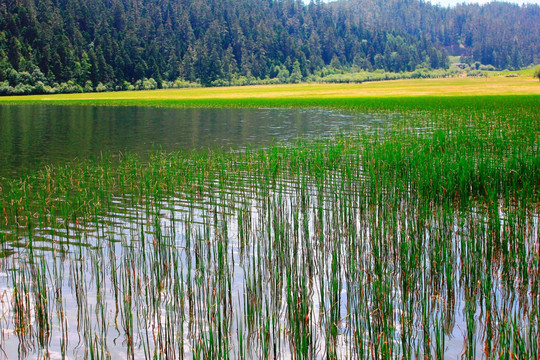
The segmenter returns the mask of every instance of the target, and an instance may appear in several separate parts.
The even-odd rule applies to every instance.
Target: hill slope
[[[475,4],[462,4],[455,7],[446,8],[415,0],[353,0],[349,1],[338,1],[331,4],[334,11],[346,13],[358,23],[362,23],[369,29],[376,29],[384,31],[395,31],[408,34],[416,39],[423,37],[431,41],[440,49],[444,49],[453,55],[468,56],[474,61],[492,65],[500,69],[509,68],[518,68],[540,62],[540,7],[536,5],[518,5],[501,2],[492,2],[482,6]]]
[[[306,5],[296,0],[23,0],[1,0],[0,5],[0,81],[12,86],[71,81],[71,85],[93,88],[100,82],[116,88],[146,78],[152,78],[157,81],[182,79],[207,85],[218,80],[228,81],[241,76],[262,78],[275,77],[295,81],[325,66],[355,66],[371,70],[376,68],[391,71],[413,70],[419,66],[437,68],[448,66],[446,51],[458,49],[476,60],[502,67],[528,64],[538,60],[539,52],[537,43],[540,8],[536,6],[525,8],[504,4],[494,4],[483,7],[463,6],[452,10],[435,7],[417,0],[353,0],[324,4],[317,1]]]

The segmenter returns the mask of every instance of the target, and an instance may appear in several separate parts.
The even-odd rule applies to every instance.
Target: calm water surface
[[[186,150],[201,148],[224,147],[264,146],[274,141],[290,141],[302,137],[306,138],[323,137],[338,133],[355,131],[388,121],[384,118],[351,112],[314,109],[174,109],[131,107],[61,106],[39,105],[1,105],[0,110],[0,176],[15,175],[40,165],[68,161],[74,158],[87,158],[105,153],[134,152],[144,154],[159,148],[167,151]]]
[[[246,174],[206,173],[183,182],[182,168],[175,169],[174,181],[160,183],[162,175],[142,184],[124,177],[125,185],[99,189],[102,193],[87,197],[84,188],[55,197],[44,193],[47,202],[27,203],[25,194],[36,190],[17,183],[12,192],[13,201],[0,206],[0,359],[96,359],[202,359],[383,358],[372,354],[388,345],[391,358],[433,358],[438,348],[444,358],[484,358],[485,323],[501,321],[513,325],[488,341],[495,343],[521,330],[524,346],[533,347],[538,332],[535,296],[519,296],[511,278],[508,285],[495,264],[488,304],[474,277],[483,270],[469,270],[466,260],[484,254],[479,249],[499,229],[519,234],[524,250],[537,251],[539,220],[538,213],[496,208],[500,223],[491,221],[492,210],[484,207],[460,210],[427,205],[413,193],[396,199],[394,192],[372,193],[361,176],[346,177],[339,169],[320,178],[298,173],[275,173],[272,181],[255,165]],[[370,131],[394,120],[398,115],[363,114],[315,109],[163,109],[128,107],[54,106],[0,106],[0,193],[6,177],[15,177],[44,165],[121,152],[136,152],[143,156],[157,148],[167,151],[220,147],[233,148],[256,147],[303,138],[320,138],[342,133]],[[85,213],[86,205],[106,200],[106,211]],[[305,349],[308,355],[298,355],[298,349]]]

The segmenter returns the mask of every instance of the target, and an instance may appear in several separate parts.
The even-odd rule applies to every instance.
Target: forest
[[[496,2],[481,6],[464,4],[449,8],[441,7],[419,0],[342,0],[329,3],[313,1],[307,4],[297,0],[0,0],[0,94],[16,94],[118,90],[149,88],[243,84],[252,81],[281,82],[298,82],[325,68],[345,68],[365,71],[382,70],[394,73],[414,71],[420,69],[445,69],[449,67],[449,55],[460,56],[465,61],[490,65],[498,69],[516,69],[540,62],[540,7],[536,5],[518,5]]]

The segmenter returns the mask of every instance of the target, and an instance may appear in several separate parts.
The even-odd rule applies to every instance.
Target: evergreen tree
[[[5,81],[12,72],[32,74],[36,66],[45,77],[43,84],[72,81],[82,87],[101,84],[106,87],[121,86],[151,78],[161,87],[163,82],[177,80],[198,81],[205,86],[242,77],[246,79],[276,77],[281,81],[298,81],[327,66],[342,69],[382,69],[395,72],[412,71],[421,67],[448,68],[448,54],[464,56],[476,61],[499,68],[517,68],[540,62],[540,7],[536,5],[519,6],[505,3],[492,3],[484,5],[459,5],[453,8],[445,8],[418,0],[344,0],[327,3],[316,1],[305,4],[299,0],[166,0],[155,1],[93,0],[62,1],[49,0],[0,1],[0,81]]]

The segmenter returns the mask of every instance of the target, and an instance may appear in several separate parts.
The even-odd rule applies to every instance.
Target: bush
[[[467,76],[470,77],[487,77],[487,73],[483,71],[479,70],[472,70],[468,72],[467,71]]]
[[[174,81],[166,82],[163,83],[163,87],[170,88],[187,88],[200,87],[201,85],[197,83],[187,81],[180,78],[179,78]]]
[[[0,95],[10,95],[12,90],[11,86],[10,86],[8,81],[2,81],[4,82],[0,82]]]
[[[496,71],[496,68],[492,65],[481,65],[479,69],[479,70],[488,71]]]
[[[51,87],[47,85],[45,85],[42,81],[38,81],[34,87],[32,94],[45,94],[52,93],[53,91]]]
[[[28,95],[33,93],[34,88],[32,85],[20,83],[13,89],[13,94],[20,95]]]
[[[56,93],[82,93],[84,89],[79,85],[77,84],[72,80],[71,80],[66,83],[62,83],[58,86],[55,86],[55,89],[54,89]]]
[[[145,79],[139,80],[135,83],[135,89],[140,90],[153,90],[158,88],[158,83],[152,78],[146,79],[148,78],[143,78]]]
[[[540,65],[537,65],[534,70],[533,75],[534,78],[538,78],[540,82]]]
[[[354,71],[340,70],[340,72],[336,72],[334,68],[329,67],[329,71],[325,68],[319,71],[314,75],[309,76],[307,80],[311,82],[334,83],[360,83],[368,81],[394,80],[401,79],[435,78],[450,77],[461,73],[461,71],[455,72],[457,71],[441,69],[431,70],[427,68],[418,68],[411,72],[387,72],[383,70],[378,70],[370,72],[364,70],[358,71],[359,70]]]
[[[96,92],[106,92],[108,90],[106,86],[102,83],[100,81],[96,87]]]
[[[84,89],[85,92],[93,92],[94,90],[93,84],[92,81],[88,80],[85,84]]]

